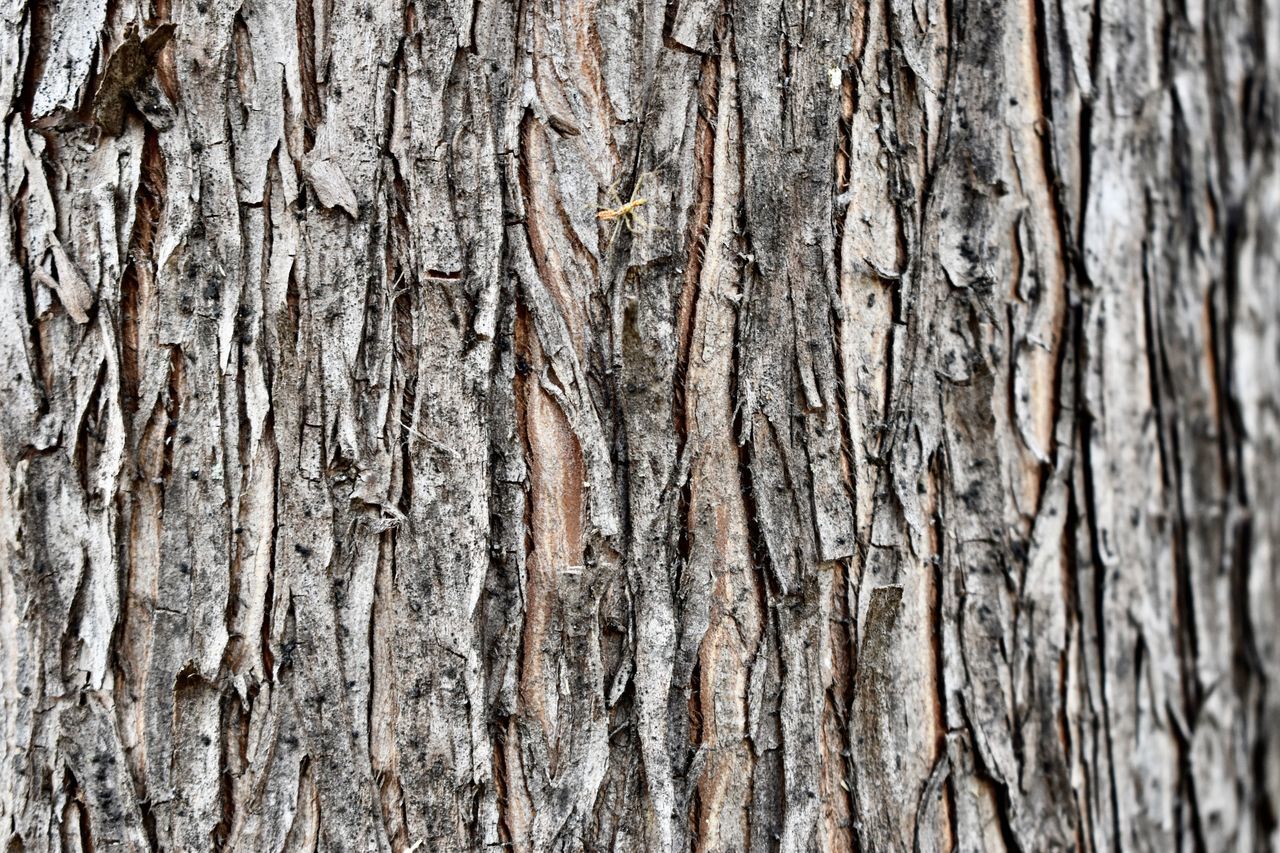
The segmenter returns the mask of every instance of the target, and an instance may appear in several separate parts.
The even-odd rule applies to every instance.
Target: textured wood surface
[[[672,851],[1259,851],[1280,849],[1280,5],[1274,0],[669,0],[526,0],[4,0],[0,12],[5,223],[0,232],[0,837],[7,851]],[[622,227],[598,217],[613,192],[635,205]]]

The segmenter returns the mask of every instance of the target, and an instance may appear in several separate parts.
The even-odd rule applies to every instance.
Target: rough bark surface
[[[205,850],[1258,851],[1280,847],[1280,87],[1280,5],[1273,0],[594,0],[5,0],[0,6],[5,228],[0,229],[0,669],[3,683],[0,824],[7,851]],[[597,219],[612,186],[638,205],[622,227]]]

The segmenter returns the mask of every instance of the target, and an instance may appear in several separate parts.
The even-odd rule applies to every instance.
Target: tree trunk
[[[1262,851],[1280,846],[1280,159],[1280,4],[1267,0],[941,0],[590,2],[263,0],[8,0],[2,13],[5,209],[0,296],[0,664],[4,686],[0,816],[9,851],[902,850]]]

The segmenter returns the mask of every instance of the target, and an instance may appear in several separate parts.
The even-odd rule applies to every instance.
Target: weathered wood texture
[[[4,684],[0,824],[7,850],[914,850],[1255,851],[1278,848],[1280,803],[1280,4],[1274,0],[672,0],[668,2],[463,0],[5,0],[0,13],[6,227],[0,235],[0,668]],[[644,174],[634,233],[595,218],[616,182],[624,201]]]

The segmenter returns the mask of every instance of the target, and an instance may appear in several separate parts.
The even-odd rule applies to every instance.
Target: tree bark
[[[588,2],[245,0],[9,0],[1,13],[6,227],[0,237],[0,668],[4,676],[0,827],[10,851],[206,850],[1257,851],[1280,848],[1280,160],[1280,5],[1270,0],[941,0]]]

